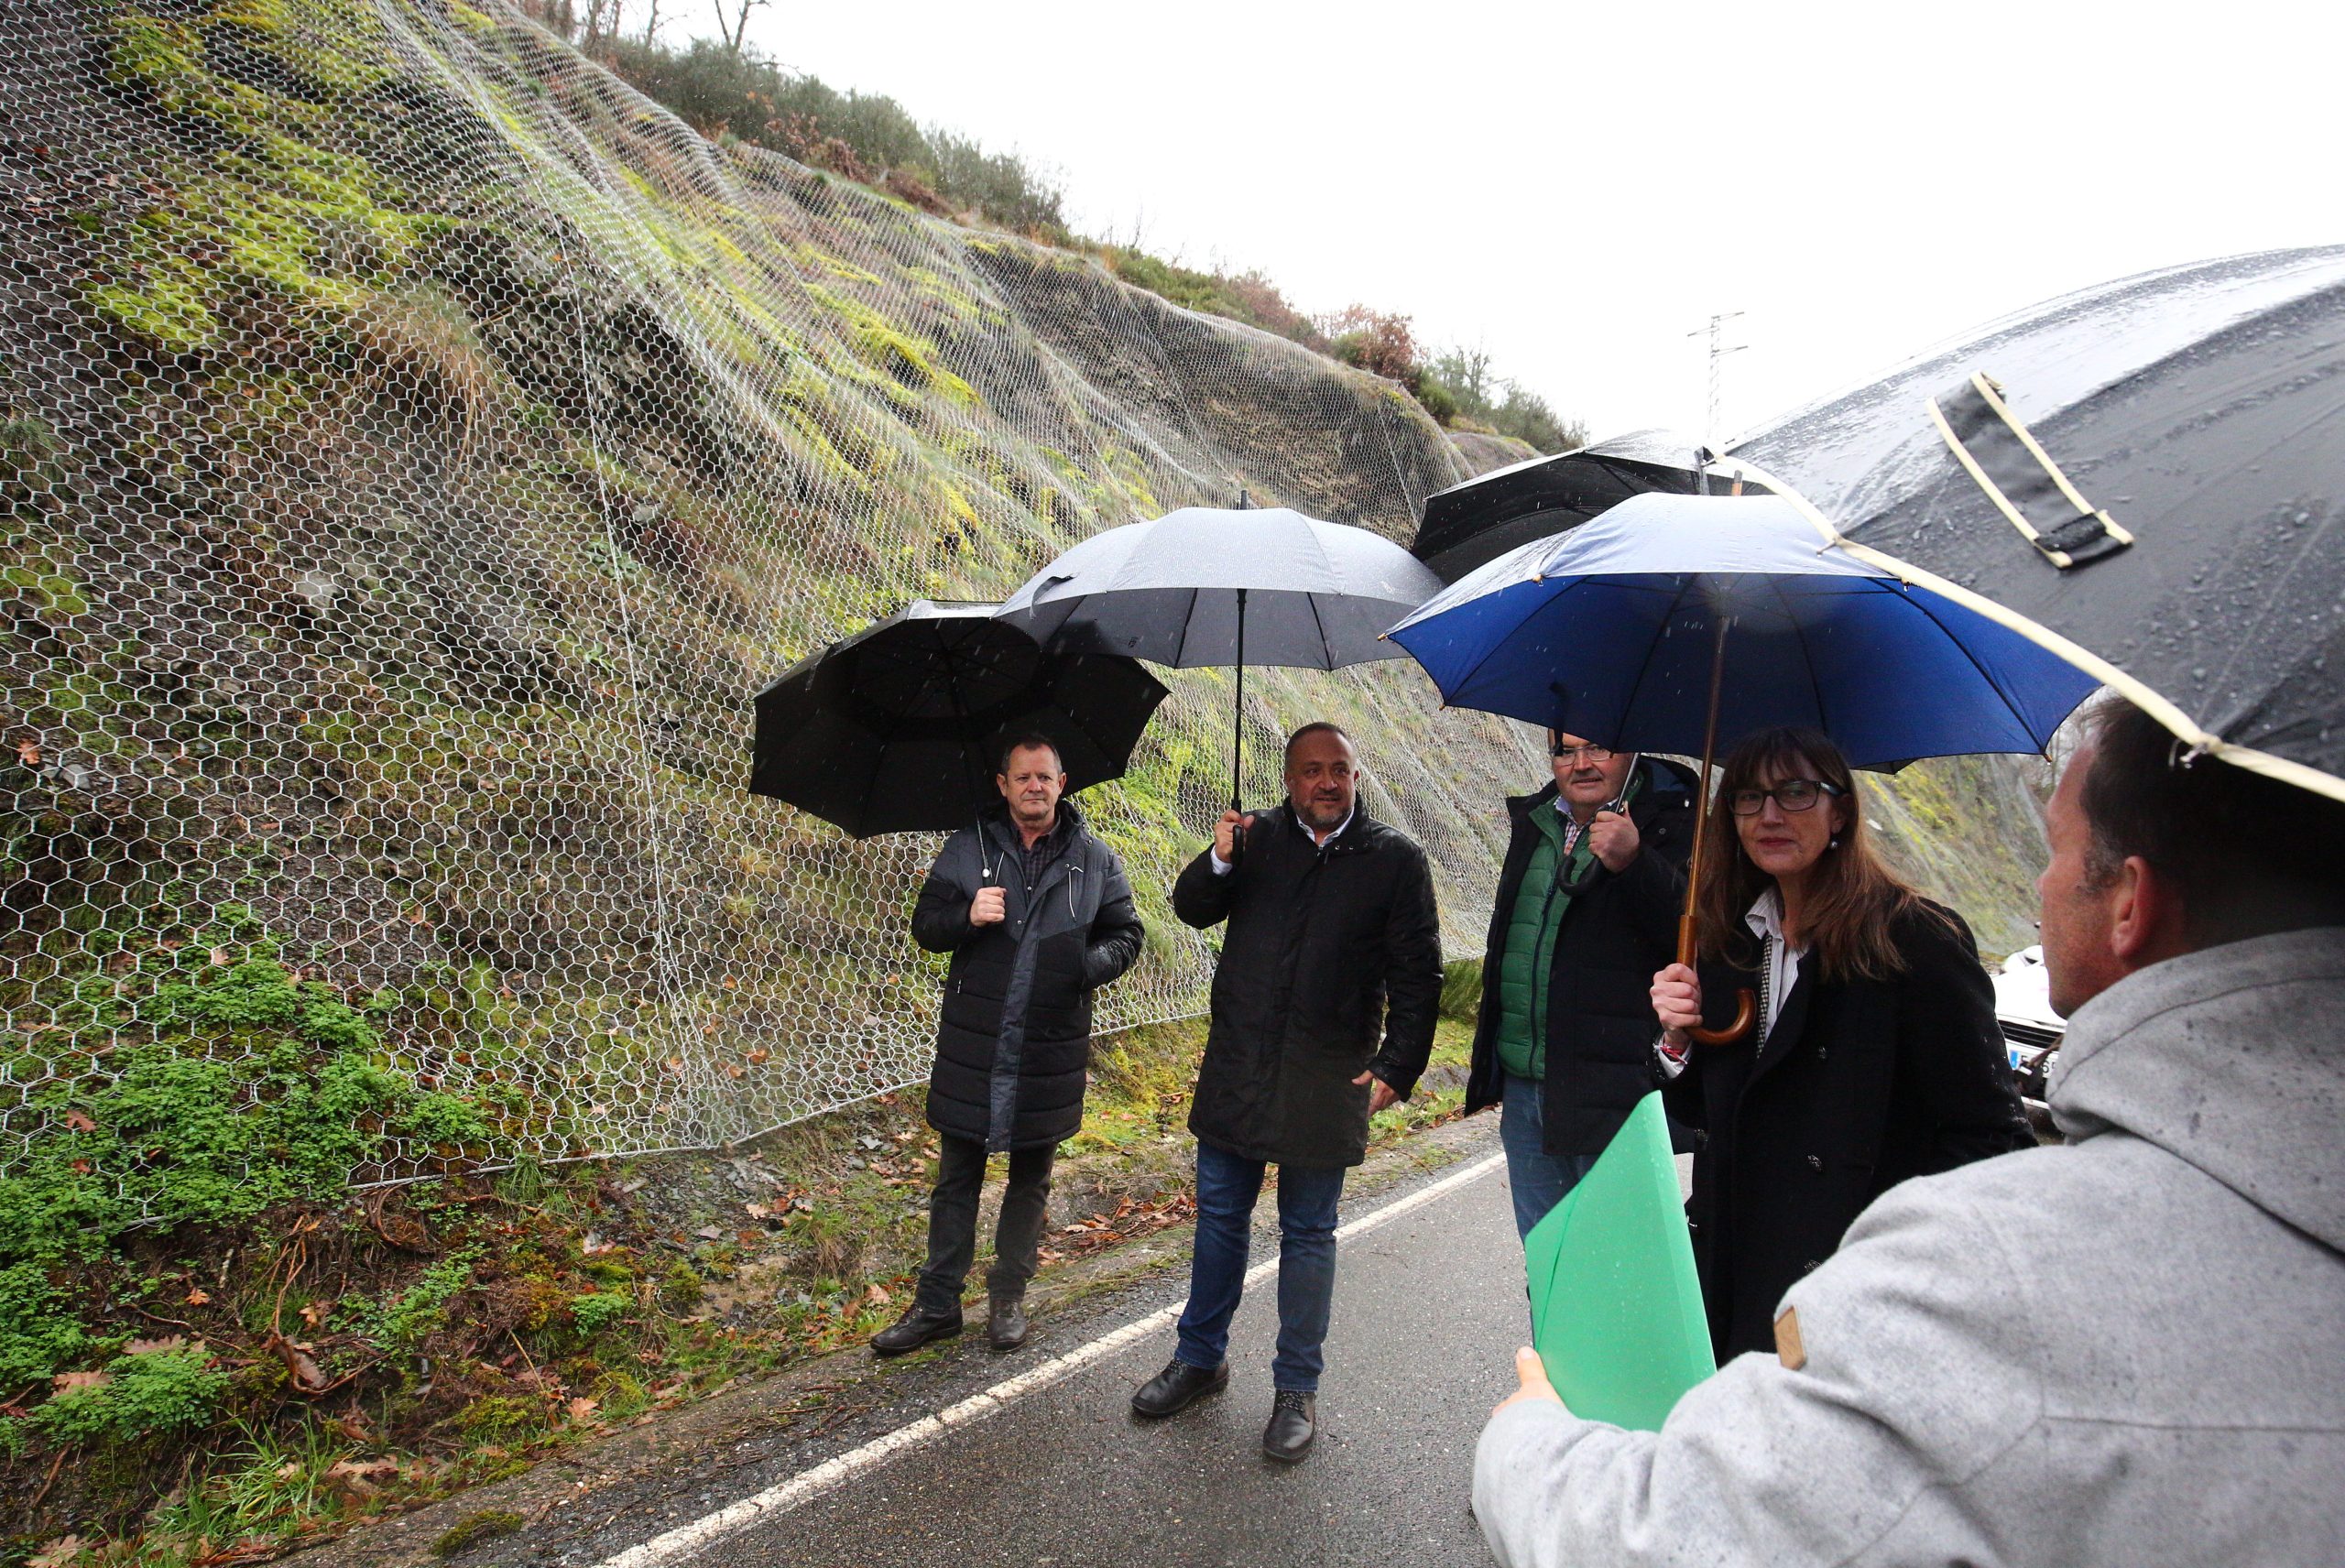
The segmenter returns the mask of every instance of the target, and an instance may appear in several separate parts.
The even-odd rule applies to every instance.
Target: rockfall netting
[[[790,661],[917,596],[997,598],[1070,542],[1172,506],[1252,497],[1406,537],[1422,495],[1466,476],[1462,455],[1397,387],[1118,284],[1088,259],[943,223],[767,152],[714,145],[496,0],[53,1],[0,19],[0,529],[7,595],[0,783],[0,1175],[81,1124],[79,1097],[119,1080],[169,1018],[198,1018],[210,1058],[295,1032],[472,1104],[480,1116],[398,1120],[360,1178],[409,1175],[457,1158],[556,1158],[720,1144],[920,1077],[927,1062],[938,972],[910,943],[905,921],[933,840],[854,842],[746,789],[754,691]],[[1274,778],[1277,736],[1304,717],[1335,717],[1362,740],[1370,811],[1404,823],[1434,854],[1453,951],[1475,951],[1503,823],[1491,802],[1540,767],[1496,721],[1433,713],[1430,687],[1409,664],[1334,675],[1257,672],[1246,684],[1249,779]],[[1211,949],[1168,915],[1163,890],[1209,828],[1228,768],[1229,672],[1180,672],[1128,779],[1084,798],[1090,818],[1126,857],[1151,927],[1143,965],[1104,998],[1104,1028],[1200,1010]]]

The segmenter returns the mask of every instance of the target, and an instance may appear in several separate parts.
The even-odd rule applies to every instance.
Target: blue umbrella
[[[1389,632],[1432,676],[1446,702],[1536,723],[1617,747],[1702,757],[1704,817],[1716,745],[1776,724],[1811,726],[1829,735],[1857,767],[1892,768],[1922,757],[2042,750],[2063,719],[2099,685],[2096,679],[1993,619],[1845,552],[1791,503],[1777,496],[1725,497],[1655,493],[1633,496],[1565,535],[1518,547],[1434,595]],[[1691,962],[1702,828],[1698,822],[1679,961]]]
[[[1840,550],[1790,502],[1772,495],[1729,497],[1653,493],[1631,497],[1565,535],[1524,545],[1492,561],[1426,601],[1388,633],[1429,671],[1447,703],[1505,714],[1624,748],[1704,756],[1714,706],[1725,742],[1775,725],[1807,725],[1827,733],[1858,767],[1881,768],[1936,755],[2039,751],[2097,681],[2008,626]],[[1727,652],[1715,687],[1711,676],[1721,646]]]

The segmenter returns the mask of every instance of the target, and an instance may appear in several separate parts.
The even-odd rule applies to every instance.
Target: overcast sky
[[[1261,268],[1307,311],[1361,301],[1413,317],[1421,343],[1473,344],[1598,436],[1655,423],[1699,433],[1706,418],[1702,325],[1713,311],[1744,311],[1728,329],[1721,434],[1859,379],[1956,331],[2060,291],[2165,264],[2345,238],[2339,108],[2345,29],[2333,5],[2222,3],[2179,8],[2066,3],[1674,5],[1651,3],[1380,6],[1191,0],[1173,6],[913,1],[816,7],[783,0],[751,21],[754,46],[835,86],[893,94],[915,114],[1057,169],[1075,226],[1197,266]],[[689,12],[663,38],[713,29]]]

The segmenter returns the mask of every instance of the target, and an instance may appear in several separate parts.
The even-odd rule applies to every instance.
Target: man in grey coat
[[[2130,703],[2100,707],[2047,813],[2052,859],[2039,884],[2054,1005],[2070,1018],[2048,1103],[2067,1142],[1901,1183],[1860,1215],[1838,1253],[1783,1297],[1773,1356],[1746,1353],[1684,1397],[1657,1434],[1575,1419],[1558,1401],[1532,1352],[1518,1356],[1522,1388],[1493,1414],[1478,1447],[1474,1508],[1506,1568],[1663,1563],[2293,1564],[2345,1562],[2345,803],[2206,757],[2177,764],[2172,737]]]

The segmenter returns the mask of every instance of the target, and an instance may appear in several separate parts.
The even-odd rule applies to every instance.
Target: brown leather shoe
[[[987,1338],[990,1348],[997,1352],[1005,1352],[1016,1349],[1024,1344],[1029,1336],[1030,1327],[1022,1294],[1007,1296],[989,1296],[988,1303]]]
[[[915,1304],[894,1324],[875,1335],[871,1342],[875,1354],[883,1357],[902,1355],[932,1342],[958,1335],[964,1329],[963,1314],[957,1303],[946,1313],[933,1312]]]

